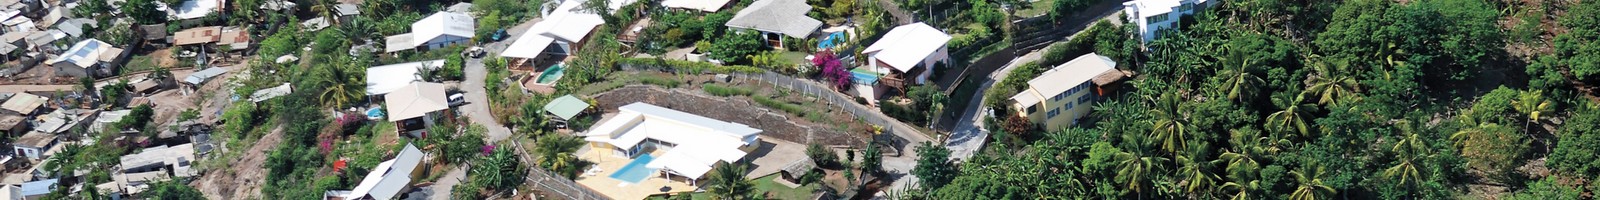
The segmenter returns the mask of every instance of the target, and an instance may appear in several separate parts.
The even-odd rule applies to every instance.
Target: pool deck
[[[630,184],[623,181],[608,177],[633,160],[618,156],[613,156],[609,150],[590,150],[580,154],[580,159],[595,163],[594,167],[604,170],[591,176],[582,174],[575,180],[579,184],[599,192],[604,195],[613,199],[628,200],[644,199],[651,195],[667,193],[692,192],[698,189],[698,187],[689,185],[682,177],[675,177],[670,181],[662,177],[659,172],[635,184]],[[659,189],[665,187],[671,188],[664,192]],[[658,151],[651,154],[659,154],[664,152]]]

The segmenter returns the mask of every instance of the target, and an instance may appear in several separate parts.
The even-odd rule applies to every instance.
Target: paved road
[[[963,160],[970,157],[982,148],[990,132],[984,128],[984,117],[989,109],[983,98],[986,91],[997,82],[1005,79],[1014,68],[1019,65],[1039,60],[1045,50],[1040,49],[1013,59],[1004,67],[987,76],[987,80],[977,89],[972,98],[978,101],[970,101],[951,136],[944,144],[951,152],[951,160]],[[1115,24],[1121,24],[1121,20],[1116,17],[1116,13],[1120,13],[1120,7],[1112,7],[1099,13],[1097,17],[1089,18],[1083,21],[1073,22],[1080,25],[1076,27],[1079,31],[1068,36],[1067,39],[1072,38],[1102,19],[1106,19]]]
[[[497,122],[489,109],[487,93],[484,83],[487,71],[481,59],[466,59],[464,70],[466,78],[460,85],[460,89],[466,93],[466,98],[469,103],[458,108],[459,113],[468,117],[473,124],[480,124],[488,128],[486,140],[491,143],[511,138],[512,133],[507,127]],[[465,178],[465,167],[456,167],[437,180],[433,187],[434,191],[429,199],[450,199],[450,189]],[[498,54],[510,43],[534,23],[540,19],[533,19],[508,29],[507,39],[502,41],[483,44],[487,52]]]

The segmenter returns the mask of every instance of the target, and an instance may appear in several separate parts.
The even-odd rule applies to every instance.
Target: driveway
[[[487,127],[486,140],[491,143],[511,138],[512,133],[506,126],[497,122],[489,109],[489,103],[484,82],[486,78],[487,71],[481,59],[469,59],[465,60],[464,72],[465,80],[459,84],[459,89],[466,93],[466,99],[469,103],[458,108],[458,113],[467,116],[472,123]],[[450,199],[450,191],[456,184],[465,179],[465,167],[455,167],[437,180],[433,187],[434,191],[429,199]],[[533,19],[507,29],[507,38],[501,41],[482,44],[487,52],[497,55],[502,51],[531,25],[539,21],[539,19]]]

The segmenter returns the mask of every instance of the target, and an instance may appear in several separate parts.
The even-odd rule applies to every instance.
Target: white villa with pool
[[[722,121],[640,102],[619,107],[620,112],[607,121],[593,127],[585,135],[592,152],[609,155],[604,157],[631,159],[625,165],[615,169],[597,168],[601,170],[611,170],[608,176],[625,184],[638,183],[657,174],[666,179],[683,178],[692,185],[718,164],[738,162],[759,143],[759,135],[762,131],[743,124]]]

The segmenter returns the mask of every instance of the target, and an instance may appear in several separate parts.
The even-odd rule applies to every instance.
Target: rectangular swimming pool
[[[631,183],[637,183],[648,177],[657,170],[646,167],[646,165],[654,159],[652,155],[646,154],[636,158],[609,176],[611,178]]]

